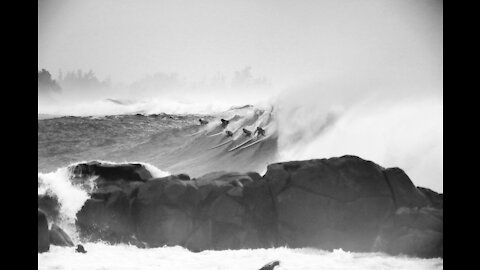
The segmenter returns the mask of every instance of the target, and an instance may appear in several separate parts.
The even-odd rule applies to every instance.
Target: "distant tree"
[[[111,85],[110,79],[108,77],[105,81],[100,81],[96,76],[92,69],[85,73],[80,69],[79,69],[75,71],[70,71],[65,74],[61,79],[59,76],[59,84],[63,87],[67,89],[76,89],[87,90],[98,89],[108,87]]]
[[[38,71],[38,91],[41,92],[60,92],[61,88],[55,80],[53,80],[51,75],[47,70],[43,69]]]
[[[269,82],[266,77],[254,77],[251,72],[252,68],[248,66],[243,69],[238,71],[235,71],[234,76],[232,80],[232,86],[235,87],[245,87],[264,86],[269,85]]]

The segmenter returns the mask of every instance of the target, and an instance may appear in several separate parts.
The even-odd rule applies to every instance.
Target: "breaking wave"
[[[78,164],[84,162],[77,162],[65,167],[60,168],[53,172],[45,173],[38,173],[38,195],[48,196],[57,200],[59,208],[59,215],[56,222],[77,242],[79,238],[75,223],[77,213],[82,207],[86,200],[90,198],[90,194],[94,187],[94,182],[96,176],[91,177],[80,184],[72,181],[73,175],[72,168]],[[148,170],[153,177],[163,177],[170,174],[161,170],[150,164],[139,162],[141,164]],[[116,164],[115,162],[101,161],[103,163],[112,164]]]

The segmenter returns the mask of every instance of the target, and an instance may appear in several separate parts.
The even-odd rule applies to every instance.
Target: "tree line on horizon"
[[[108,78],[102,81],[98,79],[92,70],[85,72],[80,69],[73,71],[68,71],[65,75],[60,69],[57,80],[53,79],[51,73],[47,70],[42,68],[41,70],[38,70],[38,91],[43,93],[48,92],[60,92],[65,89],[70,90],[81,89],[83,90],[96,89],[108,87],[111,85],[110,79]]]
[[[189,87],[198,88],[210,88],[214,87],[221,88],[248,88],[262,86],[270,86],[271,82],[265,77],[258,77],[253,75],[251,66],[235,71],[230,82],[223,75],[214,77],[209,80],[205,80],[197,82],[189,83],[175,73],[170,74],[159,72],[146,76],[127,85],[122,86],[135,91],[150,89],[159,91],[163,90]],[[112,83],[110,79],[100,80],[92,70],[85,72],[80,69],[73,71],[69,71],[65,73],[60,69],[55,80],[48,70],[43,68],[38,71],[38,89],[39,93],[79,91],[95,91],[111,87]]]

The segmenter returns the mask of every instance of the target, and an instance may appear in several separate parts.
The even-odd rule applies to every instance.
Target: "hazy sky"
[[[281,87],[337,75],[348,69],[393,69],[398,73],[418,74],[433,81],[441,81],[443,60],[443,1],[423,0],[404,0],[400,1],[380,0],[289,1],[285,0],[217,0],[190,1],[182,0],[145,0],[141,1],[125,0],[39,0],[38,27],[38,67],[48,69],[56,75],[59,70],[92,69],[102,78],[110,74],[113,81],[128,83],[156,72],[175,72],[191,80],[199,80],[222,74],[229,76],[246,66],[252,66],[252,73],[268,77],[276,86]]]

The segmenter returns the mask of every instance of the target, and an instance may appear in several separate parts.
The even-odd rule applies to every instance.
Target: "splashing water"
[[[90,194],[94,187],[97,176],[93,176],[88,179],[82,184],[74,184],[71,180],[73,175],[72,174],[71,168],[80,163],[86,163],[86,161],[82,162],[77,162],[65,167],[60,168],[53,172],[47,173],[38,173],[38,195],[48,195],[57,198],[60,206],[59,211],[59,226],[66,231],[68,235],[72,237],[73,240],[78,241],[79,237],[75,224],[76,216],[77,212],[80,211],[86,200],[90,198]],[[166,176],[170,173],[161,170],[151,164],[139,162],[141,164],[150,172],[153,178]],[[118,163],[107,161],[98,161],[100,162],[110,164],[118,164]]]
[[[80,270],[87,269],[160,269],[169,270],[192,269],[204,270],[219,269],[238,270],[259,269],[268,262],[279,260],[281,264],[274,270],[312,270],[327,269],[331,270],[350,269],[360,270],[365,269],[443,269],[443,260],[439,258],[431,259],[423,259],[400,256],[391,256],[380,253],[360,253],[346,252],[340,249],[332,252],[307,248],[296,249],[284,248],[231,250],[217,251],[206,251],[195,253],[181,247],[167,247],[147,249],[140,249],[136,247],[127,245],[109,245],[102,243],[85,243],[86,254],[75,253],[74,249],[53,246],[50,252],[38,255],[38,269],[76,269]]]

